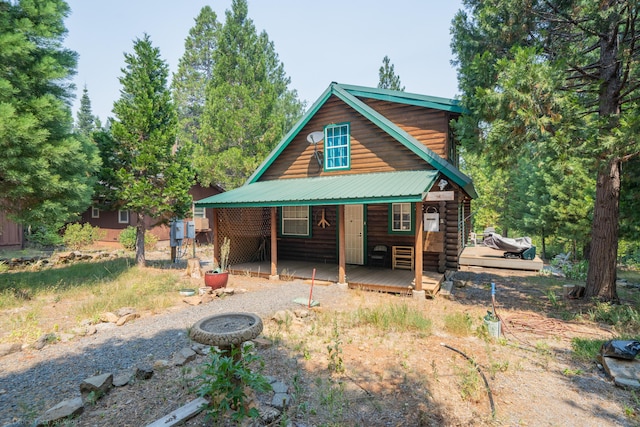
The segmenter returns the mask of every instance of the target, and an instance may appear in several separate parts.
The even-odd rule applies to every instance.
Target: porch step
[[[442,281],[442,276],[438,279],[433,277],[423,276],[422,279],[422,290],[424,290],[427,296],[434,297],[439,292]],[[412,282],[412,286],[413,286],[415,290],[415,278]]]

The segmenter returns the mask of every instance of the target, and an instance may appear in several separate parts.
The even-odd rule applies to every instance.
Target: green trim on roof
[[[384,89],[376,89],[357,86],[332,83],[310,109],[274,149],[263,162],[249,178],[245,185],[257,182],[262,175],[329,98],[333,94],[373,123],[378,126],[460,187],[473,198],[478,197],[472,181],[455,167],[428,148],[362,101],[357,96],[366,97],[420,106],[458,113],[463,111],[458,101],[451,99],[432,97]]]
[[[340,87],[357,97],[369,98],[403,104],[421,106],[460,114],[466,111],[461,105],[460,101],[447,98],[436,97],[405,92],[386,89],[373,88],[351,85],[339,85]]]
[[[437,170],[441,172],[456,184],[461,187],[473,198],[478,197],[470,179],[456,168],[395,124],[362,101],[341,88],[337,86],[334,93],[342,100],[405,146]]]
[[[224,193],[218,194],[195,202],[195,207],[235,208],[250,207],[342,205],[347,204],[394,203],[410,203],[422,201],[440,174],[434,170],[423,171],[406,171],[359,174],[336,175],[308,178],[275,180],[254,182]]]

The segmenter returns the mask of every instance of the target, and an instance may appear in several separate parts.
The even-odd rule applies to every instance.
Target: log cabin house
[[[195,207],[213,208],[214,262],[218,260],[220,243],[225,236],[231,241],[230,265],[249,271],[252,263],[264,263],[261,272],[275,278],[292,262],[305,262],[334,272],[327,279],[354,287],[353,276],[348,270],[361,266],[373,270],[378,277],[383,272],[406,272],[400,289],[422,292],[426,277],[434,277],[438,287],[445,270],[456,270],[469,231],[470,201],[476,194],[471,179],[458,170],[457,144],[449,122],[464,113],[457,101],[396,91],[332,83],[241,187],[195,202]],[[369,288],[393,291],[394,286],[373,286],[365,280],[357,284]]]

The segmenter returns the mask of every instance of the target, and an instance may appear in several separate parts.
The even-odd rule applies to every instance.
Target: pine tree
[[[185,41],[185,51],[178,64],[178,71],[174,74],[172,84],[173,96],[178,116],[178,132],[177,139],[180,146],[198,143],[197,137],[201,127],[200,120],[204,109],[207,86],[211,80],[212,76],[216,46],[216,36],[220,26],[215,13],[210,6],[203,7],[195,21],[195,26],[189,30],[189,35]]]
[[[248,17],[247,0],[233,0],[231,11],[227,11],[225,22],[218,32],[212,79],[208,87],[200,135],[201,145],[196,148],[195,162],[199,181],[204,185],[215,183],[230,189],[238,186],[244,182],[300,116],[304,107],[297,99],[297,93],[288,89],[290,80],[286,75],[273,45],[265,32],[258,34],[252,21]]]
[[[597,2],[546,0],[491,1],[469,0],[464,3],[470,14],[461,10],[454,19],[452,47],[456,55],[464,106],[471,112],[455,126],[466,148],[486,154],[494,167],[513,165],[520,156],[544,158],[585,168],[595,184],[595,196],[593,204],[586,296],[617,301],[616,282],[617,249],[620,213],[620,174],[622,164],[640,155],[639,119],[640,71],[637,60],[640,50],[636,36],[640,29],[635,2],[626,0]],[[582,191],[572,196],[579,204],[589,200]]]
[[[91,103],[86,85],[83,90],[83,94],[80,101],[80,107],[77,113],[76,128],[79,133],[88,137],[94,131],[96,127],[95,121],[96,117],[92,114]]]
[[[406,89],[401,84],[400,77],[396,75],[394,69],[394,65],[390,63],[389,57],[385,55],[383,59],[383,64],[379,70],[379,79],[378,88],[384,89],[388,89],[400,91],[404,91]]]
[[[114,103],[113,109],[116,119],[110,128],[113,136],[112,147],[113,164],[120,167],[115,174],[115,193],[123,208],[131,211],[137,215],[136,258],[138,265],[145,265],[144,240],[148,219],[162,221],[175,217],[182,218],[190,208],[191,198],[188,192],[194,179],[189,164],[187,151],[174,147],[177,121],[175,110],[167,84],[168,65],[161,59],[159,49],[153,47],[148,34],[134,42],[134,53],[125,55],[126,68],[119,80],[122,86],[120,99]]]
[[[82,212],[90,205],[94,182],[91,174],[100,166],[96,148],[85,138],[73,136],[73,123],[70,103],[73,87],[69,80],[76,70],[77,54],[63,47],[63,41],[66,34],[64,19],[69,13],[69,8],[63,0],[0,1],[0,207],[17,221],[29,226],[45,226],[56,229]]]

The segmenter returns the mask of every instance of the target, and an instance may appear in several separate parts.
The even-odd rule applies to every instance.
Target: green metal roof
[[[472,180],[448,162],[392,122],[359,99],[359,97],[377,99],[438,109],[455,113],[463,113],[463,109],[456,100],[414,94],[398,91],[332,83],[301,119],[280,142],[248,179],[245,185],[256,183],[262,175],[329,98],[333,95],[337,97],[409,149],[442,174],[460,187],[472,198],[476,198],[477,194],[473,185]]]
[[[446,98],[422,95],[401,91],[392,90],[388,89],[372,88],[353,85],[339,84],[338,86],[347,91],[354,96],[364,98],[369,98],[399,103],[419,106],[457,113],[462,113],[465,111],[458,100]]]
[[[196,207],[236,208],[243,207],[304,206],[381,203],[401,203],[422,201],[437,179],[439,172],[435,170],[426,170],[422,171],[407,171],[325,176],[319,177],[254,182],[227,192],[212,196],[195,202]]]

